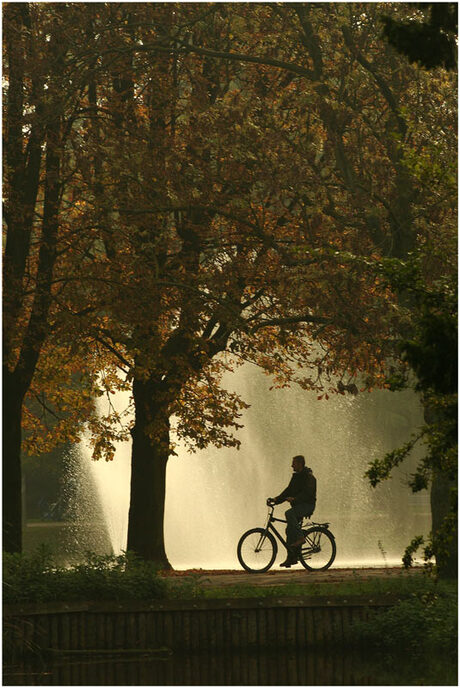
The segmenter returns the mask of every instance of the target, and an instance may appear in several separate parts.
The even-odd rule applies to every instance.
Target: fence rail
[[[265,599],[221,599],[110,603],[95,602],[62,604],[8,605],[4,606],[4,621],[8,645],[14,655],[19,656],[35,651],[83,652],[94,651],[138,651],[164,648],[196,651],[214,649],[246,649],[275,646],[305,647],[334,642],[343,643],[349,640],[353,624],[367,619],[370,613],[390,607],[392,601],[346,600],[330,600],[322,598],[291,598]]]

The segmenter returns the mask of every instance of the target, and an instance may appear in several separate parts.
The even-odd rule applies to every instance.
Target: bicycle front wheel
[[[277,544],[275,539],[272,534],[268,532],[263,528],[254,528],[243,534],[238,543],[237,552],[239,562],[246,571],[257,573],[261,573],[269,570],[275,560],[277,552]]]
[[[313,526],[305,531],[303,531],[306,537],[305,542],[301,548],[300,562],[307,570],[325,570],[329,568],[335,559],[336,553],[336,546],[335,539],[331,532],[326,528],[317,526]]]

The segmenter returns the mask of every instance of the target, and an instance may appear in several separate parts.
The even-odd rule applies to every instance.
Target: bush
[[[137,599],[147,600],[181,596],[196,597],[200,592],[197,583],[193,580],[187,584],[176,585],[158,575],[158,571],[151,563],[140,560],[131,554],[99,556],[88,552],[84,562],[67,568],[57,566],[53,563],[52,556],[46,548],[42,547],[32,555],[16,554],[4,554],[3,565],[4,603],[93,600],[111,600],[115,601]]]
[[[376,614],[369,621],[356,624],[354,628],[356,638],[360,643],[380,650],[391,651],[410,651],[415,654],[432,650],[441,650],[444,656],[448,654],[452,657],[456,657],[457,647],[457,597],[455,593],[438,593],[430,592],[422,595],[413,594],[410,598],[401,601],[387,611]]]

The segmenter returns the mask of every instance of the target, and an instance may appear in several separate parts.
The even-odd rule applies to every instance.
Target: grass
[[[391,578],[384,574],[380,577],[365,581],[359,579],[341,582],[327,583],[329,582],[299,584],[295,583],[288,583],[281,585],[265,586],[242,584],[230,586],[203,587],[203,597],[208,598],[244,598],[292,596],[307,597],[327,597],[333,599],[340,598],[350,600],[359,597],[367,597],[369,601],[378,598],[404,598],[414,594],[421,595],[436,592],[443,594],[456,590],[456,582],[439,580],[422,573],[418,576]]]

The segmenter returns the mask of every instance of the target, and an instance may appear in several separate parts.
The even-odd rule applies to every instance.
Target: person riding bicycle
[[[286,560],[279,565],[288,568],[298,562],[300,548],[304,541],[300,525],[303,517],[312,515],[316,504],[316,480],[310,468],[305,465],[305,457],[297,454],[292,460],[293,475],[289,484],[277,497],[268,500],[277,505],[287,500],[292,506],[285,513],[287,523],[286,532],[286,537],[289,548]]]

